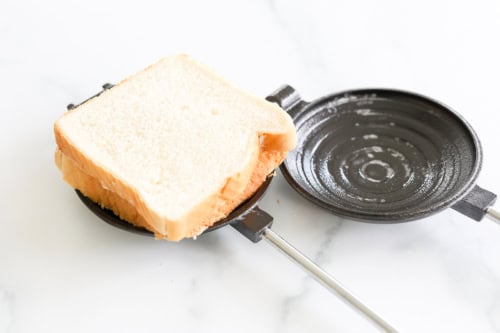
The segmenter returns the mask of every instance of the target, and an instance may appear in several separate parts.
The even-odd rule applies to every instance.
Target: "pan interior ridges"
[[[438,104],[405,94],[362,93],[338,95],[311,103],[294,116],[299,140],[298,146],[286,159],[284,168],[295,188],[317,203],[341,215],[363,220],[408,220],[420,217],[446,205],[447,201],[462,190],[465,184],[473,175],[476,162],[476,147],[468,130],[460,118]]]

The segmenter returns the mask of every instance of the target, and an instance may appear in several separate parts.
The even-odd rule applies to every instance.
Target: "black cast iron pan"
[[[496,199],[496,195],[475,185],[482,164],[482,151],[478,137],[470,125],[458,114],[445,105],[424,96],[404,91],[384,89],[368,89],[352,90],[326,96],[309,103],[302,100],[297,92],[290,86],[284,86],[267,98],[271,101],[276,102],[292,116],[297,129],[298,145],[281,166],[284,177],[293,188],[307,199],[339,216],[370,223],[392,223],[416,220],[441,211],[450,207],[477,221],[487,215],[496,222],[500,222],[500,214],[491,208]]]
[[[212,231],[227,225],[230,225],[251,241],[255,243],[263,239],[267,240],[285,254],[296,263],[308,272],[328,289],[345,301],[355,309],[372,321],[377,327],[386,332],[397,332],[393,327],[367,306],[320,267],[291,245],[280,236],[270,229],[273,219],[273,217],[258,207],[258,203],[266,191],[274,175],[272,173],[261,186],[254,194],[254,195],[231,212],[227,217],[205,230],[202,234]],[[154,236],[151,232],[122,220],[111,211],[102,207],[85,196],[77,190],[76,192],[78,196],[87,207],[97,216],[109,224],[118,228],[138,234],[149,236]],[[106,83],[103,87],[103,91],[112,88],[112,84]],[[66,107],[71,110],[77,106],[70,104]],[[98,96],[101,92],[90,98]],[[87,100],[79,104],[84,104]]]
[[[491,208],[497,196],[475,185],[482,161],[481,146],[476,134],[465,120],[446,106],[424,96],[398,90],[374,89],[353,90],[327,96],[309,103],[302,100],[297,92],[290,86],[284,86],[271,95],[267,99],[278,104],[291,115],[296,126],[299,140],[297,148],[290,153],[281,167],[284,177],[292,187],[307,199],[339,216],[372,223],[392,223],[409,221],[425,217],[451,207],[479,222],[486,215],[499,222],[500,214]],[[256,193],[227,217],[204,232],[209,232],[229,224],[253,242],[267,239],[310,273],[327,287],[363,313],[382,329],[388,332],[397,332],[394,328],[362,303],[325,272],[271,230],[272,217],[256,206],[273,177],[269,177]],[[89,209],[106,222],[126,230],[148,235],[152,234],[121,220],[110,211],[102,208],[78,192],[79,196]],[[103,89],[109,89],[113,85],[106,84]]]

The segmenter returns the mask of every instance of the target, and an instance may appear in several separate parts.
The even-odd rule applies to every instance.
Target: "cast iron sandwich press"
[[[404,91],[384,89],[366,89],[345,91],[323,97],[311,102],[303,101],[291,86],[283,86],[266,99],[276,103],[291,115],[297,130],[298,144],[295,150],[290,152],[280,168],[287,182],[299,193],[307,199],[339,216],[355,220],[373,223],[396,223],[416,220],[439,212],[450,207],[478,222],[486,216],[500,224],[500,213],[492,208],[497,196],[475,184],[483,161],[479,139],[469,124],[459,115],[443,104],[424,96]],[[257,206],[273,178],[271,174],[253,196],[234,210],[229,216],[207,229],[204,233],[215,230],[223,226],[230,225],[254,243],[264,239],[269,241],[317,279],[326,287],[362,313],[381,329],[387,332],[398,332],[394,328],[312,261],[271,230],[272,217]],[[88,208],[104,221],[116,227],[140,234],[152,236],[152,233],[122,220],[111,211],[104,209],[77,191],[78,196]],[[111,89],[114,85],[106,84],[103,89]],[[76,107],[70,103],[68,109]]]

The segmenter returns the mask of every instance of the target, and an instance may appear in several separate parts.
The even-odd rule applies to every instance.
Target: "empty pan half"
[[[476,220],[480,220],[486,213],[493,216],[495,212],[490,207],[497,198],[494,194],[475,185],[481,167],[482,150],[477,136],[471,127],[463,118],[446,106],[429,98],[409,92],[384,89],[369,89],[353,90],[330,95],[309,103],[301,100],[297,92],[291,86],[285,86],[267,98],[282,106],[292,116],[297,129],[298,145],[281,166],[284,176],[291,186],[306,198],[340,216],[362,221],[378,223],[393,223],[419,219],[451,207]]]

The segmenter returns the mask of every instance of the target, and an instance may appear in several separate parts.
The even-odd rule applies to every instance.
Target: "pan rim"
[[[280,169],[285,179],[293,189],[305,198],[319,206],[329,210],[336,215],[358,221],[362,222],[383,223],[391,223],[406,222],[424,218],[439,212],[452,206],[468,194],[473,188],[476,182],[482,167],[483,157],[482,147],[478,136],[472,127],[463,116],[447,105],[437,100],[421,94],[409,91],[399,89],[383,88],[359,88],[357,89],[350,89],[325,95],[310,102],[305,102],[289,112],[295,122],[297,117],[315,108],[315,106],[331,101],[338,98],[350,96],[373,94],[385,96],[397,95],[391,99],[405,97],[420,100],[429,104],[433,104],[437,107],[455,118],[465,128],[464,136],[469,136],[473,144],[475,152],[474,156],[475,160],[470,172],[469,179],[462,184],[460,189],[451,195],[427,208],[423,208],[411,211],[388,212],[376,213],[356,212],[333,205],[329,202],[320,199],[312,194],[300,185],[288,169],[286,160],[280,165]]]

